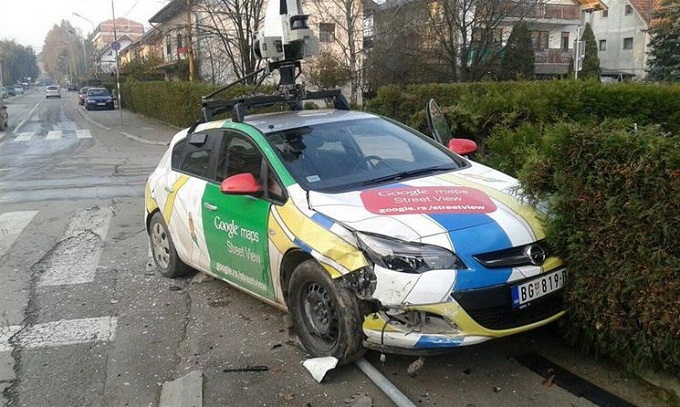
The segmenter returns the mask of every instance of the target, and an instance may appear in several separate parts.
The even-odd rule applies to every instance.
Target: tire
[[[169,278],[177,278],[188,274],[193,270],[183,262],[179,257],[176,251],[171,235],[169,234],[167,226],[160,212],[156,212],[151,219],[149,227],[149,235],[153,258],[157,268],[162,276]]]
[[[291,277],[289,285],[289,311],[291,312],[294,328],[302,344],[312,357],[333,356],[337,358],[340,364],[347,364],[359,359],[364,354],[362,325],[364,319],[358,298],[349,289],[341,279],[333,280],[318,262],[314,260],[306,260],[296,267]]]
[[[86,110],[88,110],[89,112],[90,109],[88,105],[85,105]]]

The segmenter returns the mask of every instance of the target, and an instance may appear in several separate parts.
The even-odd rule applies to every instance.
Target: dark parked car
[[[114,110],[114,101],[112,96],[108,89],[104,88],[90,88],[87,92],[85,100],[85,108],[88,110],[97,109],[101,109]]]
[[[6,86],[4,87],[7,95],[12,96],[16,96],[16,92],[13,86]]]

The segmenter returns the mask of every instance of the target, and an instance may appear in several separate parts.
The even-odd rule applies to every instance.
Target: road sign
[[[112,50],[117,51],[119,51],[121,47],[121,44],[117,41],[112,41],[110,45]]]

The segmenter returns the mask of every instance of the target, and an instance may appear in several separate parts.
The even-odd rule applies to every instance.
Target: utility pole
[[[189,77],[189,82],[193,82],[195,79],[195,68],[193,48],[192,27],[192,0],[187,0],[187,29],[188,55]]]
[[[118,106],[120,114],[120,120],[121,126],[123,123],[122,102],[120,86],[120,81],[119,72],[120,68],[119,63],[119,49],[120,45],[117,40],[117,32],[115,12],[114,4],[114,0],[111,0],[112,12],[113,21],[114,37],[115,48],[116,70],[116,80],[117,92]]]

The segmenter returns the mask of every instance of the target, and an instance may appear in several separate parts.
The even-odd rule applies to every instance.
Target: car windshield
[[[329,192],[341,192],[391,182],[449,171],[469,165],[466,161],[440,146],[425,136],[405,127],[381,118],[366,119],[327,123],[286,130],[267,134],[268,141],[274,148],[288,170],[298,183],[306,190]]]
[[[106,96],[110,95],[109,91],[106,89],[94,89],[88,91],[88,96]]]

